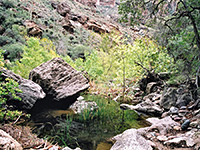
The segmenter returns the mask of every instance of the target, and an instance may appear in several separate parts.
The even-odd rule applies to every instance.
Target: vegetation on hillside
[[[122,21],[129,21],[131,25],[139,24],[141,23],[154,28],[156,31],[154,35],[154,39],[156,39],[159,43],[159,44],[163,45],[167,48],[168,52],[172,58],[174,58],[175,62],[178,67],[180,72],[188,76],[194,75],[197,71],[200,65],[200,59],[199,55],[200,49],[200,32],[199,34],[200,26],[200,17],[199,13],[200,9],[200,0],[186,0],[188,1],[180,0],[174,0],[170,1],[160,0],[147,1],[141,0],[125,0],[120,4],[119,11],[122,15]]]

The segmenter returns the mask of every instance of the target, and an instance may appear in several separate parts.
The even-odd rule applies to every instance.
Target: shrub
[[[20,43],[16,43],[12,44],[6,45],[3,47],[1,48],[4,49],[7,55],[7,59],[11,60],[9,61],[14,61],[16,59],[20,59],[23,52],[24,45]]]
[[[15,120],[18,116],[22,114],[22,112],[20,111],[15,110],[15,111],[8,110],[6,107],[6,103],[8,99],[8,95],[10,97],[11,95],[12,99],[19,100],[20,102],[21,98],[16,95],[16,92],[23,92],[19,89],[18,88],[18,83],[11,79],[7,78],[6,77],[5,81],[1,81],[0,86],[0,120],[1,122],[4,121],[8,120],[11,121]]]

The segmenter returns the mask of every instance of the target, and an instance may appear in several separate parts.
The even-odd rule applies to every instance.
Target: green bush
[[[6,45],[3,47],[1,48],[4,49],[8,55],[9,56],[7,56],[10,61],[14,61],[16,59],[20,60],[18,59],[20,59],[23,52],[24,45],[20,43],[16,43],[12,44]]]
[[[7,79],[4,80],[6,81],[1,81],[0,86],[0,122],[8,120],[6,121],[12,121],[16,119],[18,119],[16,118],[22,114],[22,112],[20,111],[16,111],[18,110],[12,111],[7,109],[6,107],[6,103],[8,99],[7,97],[9,96],[10,97],[11,95],[12,99],[19,100],[20,102],[21,98],[16,95],[16,92],[23,92],[19,89],[18,88],[18,83],[11,79],[7,78]]]

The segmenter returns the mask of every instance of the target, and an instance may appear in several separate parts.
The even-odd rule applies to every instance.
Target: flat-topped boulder
[[[69,97],[73,97],[83,91],[89,88],[89,84],[87,79],[80,73],[82,72],[77,71],[61,58],[53,58],[53,59],[40,65],[32,70],[29,75],[30,80],[31,80],[40,85],[47,95],[47,97],[48,97],[55,101],[67,100]],[[74,97],[74,102],[76,100]]]
[[[22,93],[17,93],[15,94],[21,98],[21,101],[12,100],[12,97],[9,98],[10,102],[16,106],[17,106],[18,109],[28,110],[32,108],[37,101],[42,99],[44,98],[46,94],[43,91],[41,87],[37,84],[30,80],[25,79],[9,70],[3,69],[3,67],[0,71],[0,76],[2,79],[3,82],[6,78],[10,78],[17,82],[19,86],[18,88],[22,90]]]

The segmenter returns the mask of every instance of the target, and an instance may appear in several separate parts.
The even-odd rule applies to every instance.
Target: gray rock
[[[176,106],[179,108],[183,107],[181,106],[186,106],[192,101],[193,101],[192,95],[190,93],[186,93],[182,95],[179,95],[177,101],[176,102]]]
[[[148,93],[148,94],[156,91],[153,90],[155,89],[153,88],[159,84],[156,82],[150,82],[149,84],[148,82],[146,89],[146,93]]]
[[[169,116],[161,119],[155,118],[149,118],[146,120],[152,124],[150,127],[146,128],[144,133],[150,131],[152,131],[152,129],[156,129],[158,130],[160,134],[164,135],[171,132],[173,130],[174,126],[180,126],[180,124],[171,119],[171,117]]]
[[[180,110],[186,110],[188,108],[186,106],[182,106],[181,105]]]
[[[185,148],[186,147],[190,147],[197,146],[200,142],[200,136],[199,132],[194,131],[196,130],[192,130],[188,132],[185,132],[187,133],[177,135],[177,137],[171,139],[165,142],[164,143],[164,144],[169,145],[174,144],[172,145],[176,145],[176,147],[182,147],[184,143]],[[195,147],[194,149],[196,149]]]
[[[169,111],[169,114],[178,114],[179,110],[177,107],[172,106]]]
[[[134,106],[133,105],[125,104],[120,104],[120,109],[125,110],[134,110]]]
[[[199,109],[200,107],[200,99],[197,99],[194,103],[194,104],[188,107],[189,110],[194,109]]]
[[[160,106],[167,110],[168,110],[173,106],[175,106],[177,99],[177,93],[176,89],[172,88],[170,88],[166,89],[163,93],[163,94],[161,98]]]
[[[132,111],[133,110],[137,110],[136,111],[144,113],[150,115],[161,116],[163,111],[160,107],[160,106],[147,99],[147,100],[143,102],[138,104],[135,106],[131,106]]]
[[[190,124],[191,127],[196,128],[198,126],[199,122],[197,121],[192,121]]]
[[[0,128],[0,149],[3,150],[23,150],[22,146],[20,145],[22,144],[20,144],[8,134],[2,130]]]
[[[190,120],[185,120],[183,124],[182,123],[181,128],[182,130],[186,130],[189,126],[190,124]]]
[[[21,76],[17,75],[11,71],[5,69],[1,69],[1,72],[0,77],[4,80],[6,78],[10,78],[19,83],[19,89],[23,90],[22,91],[22,93],[17,93],[17,97],[18,95],[22,100],[21,102],[17,101],[17,102],[13,100],[13,103],[11,103],[15,105],[19,108],[17,109],[31,109],[37,101],[44,98],[46,94],[45,94],[40,86],[32,81],[31,80],[23,79]]]
[[[85,110],[94,111],[98,109],[98,107],[96,103],[95,102],[91,102],[83,100],[77,100],[77,101],[73,103],[70,107],[70,109],[72,109],[73,110],[75,114],[80,114]]]
[[[121,134],[114,137],[113,140],[116,140],[115,144],[111,147],[111,150],[153,150],[153,149],[149,143],[137,130],[138,129],[129,129],[125,131]]]
[[[68,97],[71,97],[89,88],[88,80],[79,72],[77,71],[64,61],[63,59],[59,58],[55,58],[43,64],[42,64],[31,71],[29,77],[31,80],[37,83],[41,86],[48,96],[57,101],[63,100],[67,100]],[[76,99],[72,100],[75,101]]]

